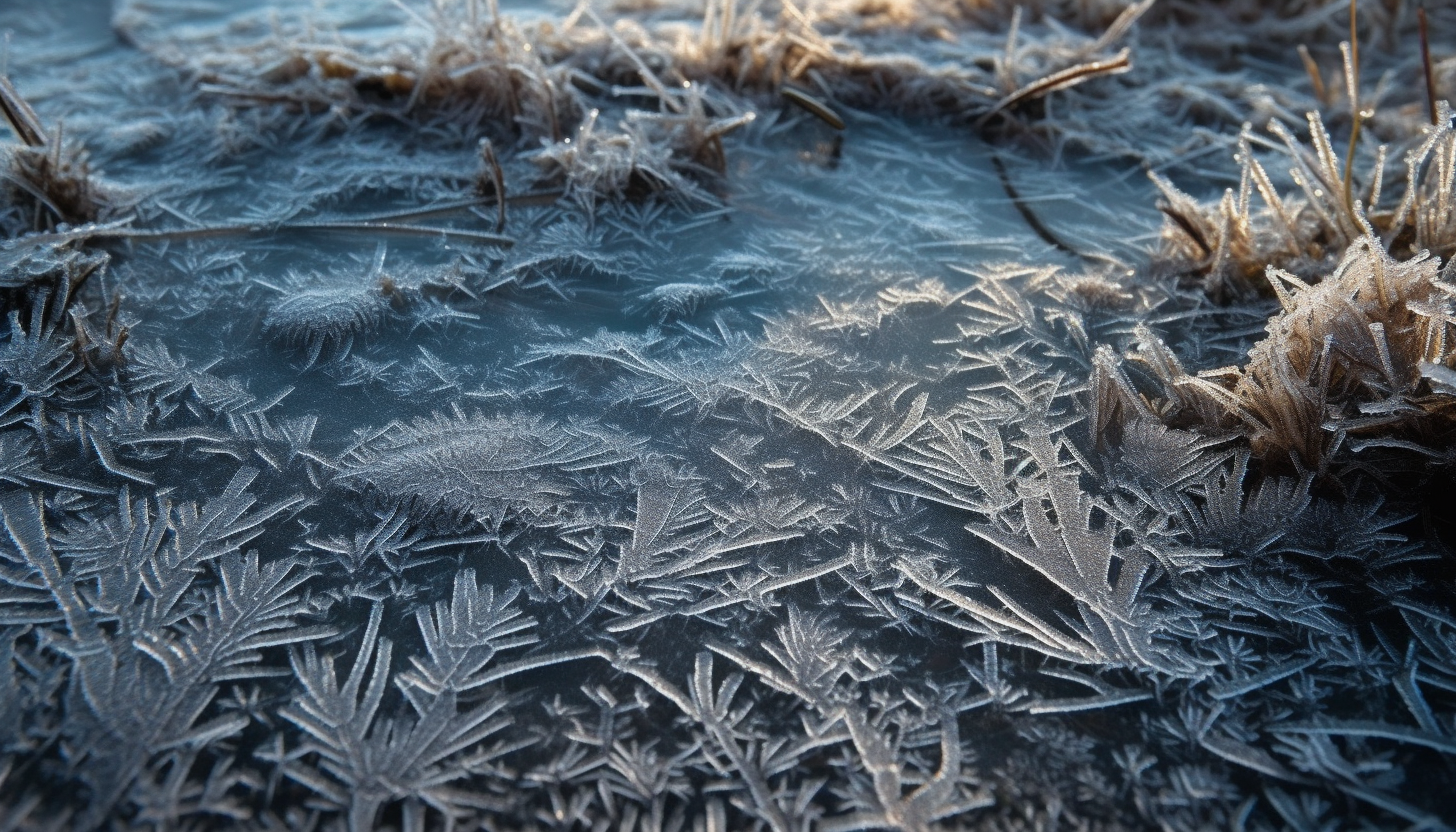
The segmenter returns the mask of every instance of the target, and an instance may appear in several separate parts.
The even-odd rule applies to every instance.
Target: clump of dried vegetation
[[[67,140],[59,127],[48,132],[34,111],[5,76],[0,76],[0,112],[20,142],[0,145],[0,187],[5,191],[0,200],[0,231],[6,238],[30,231],[50,231],[63,224],[75,225],[95,221],[104,214],[108,206],[108,198],[103,188],[97,184],[89,167],[86,151],[79,143]]]
[[[910,0],[883,3],[772,3],[713,0],[705,4],[618,4],[609,22],[584,3],[564,19],[521,21],[470,0],[435,4],[392,40],[308,36],[276,24],[240,41],[235,26],[226,37],[178,40],[155,35],[146,5],[123,5],[116,26],[159,57],[186,70],[202,91],[242,106],[286,103],[313,112],[362,112],[426,123],[467,124],[538,162],[549,181],[562,181],[583,200],[666,192],[696,198],[699,184],[714,181],[726,165],[721,137],[747,123],[756,110],[797,103],[834,125],[844,126],[830,104],[952,119],[986,132],[1037,123],[1044,97],[1093,79],[1125,73],[1133,66],[1128,48],[1120,44],[1152,0],[1090,12],[1084,4],[1053,3],[1035,11],[1042,19],[1024,24],[1021,9]],[[1076,16],[1086,35],[1055,22]]]
[[[1246,438],[1253,453],[1277,468],[1324,474],[1340,447],[1349,440],[1354,451],[1377,446],[1415,450],[1435,459],[1449,459],[1456,414],[1456,344],[1451,343],[1456,287],[1439,278],[1438,261],[1424,254],[1402,261],[1390,256],[1373,234],[1349,247],[1337,269],[1313,285],[1293,274],[1271,267],[1269,276],[1282,308],[1270,321],[1266,336],[1249,351],[1245,365],[1191,375],[1157,337],[1144,330],[1129,358],[1158,383],[1154,395],[1140,394],[1116,362],[1103,357],[1094,374],[1096,397],[1093,420],[1100,434],[1140,419],[1156,419],[1181,427],[1196,426],[1216,434],[1235,434]]]
[[[1358,7],[1349,3],[1349,39],[1340,44],[1340,73],[1329,81],[1307,49],[1299,47],[1317,106],[1306,113],[1307,138],[1301,140],[1296,127],[1274,118],[1267,123],[1268,139],[1246,122],[1240,132],[1235,157],[1240,169],[1239,185],[1211,203],[1194,199],[1158,173],[1150,174],[1164,197],[1159,206],[1168,218],[1158,259],[1164,267],[1197,280],[1211,297],[1220,302],[1271,294],[1272,285],[1263,279],[1266,266],[1275,266],[1312,280],[1329,271],[1347,248],[1373,234],[1392,255],[1406,259],[1424,250],[1443,258],[1456,254],[1456,211],[1451,197],[1456,168],[1456,133],[1449,105],[1438,98],[1442,80],[1431,55],[1426,13],[1419,11],[1419,48],[1399,68],[1422,94],[1413,100],[1389,102],[1389,76],[1371,96],[1362,92]],[[1403,156],[1404,172],[1390,171],[1393,156]],[[1391,32],[1392,21],[1377,21],[1376,27]]]
[[[1419,128],[1418,143],[1405,154],[1406,173],[1398,200],[1390,204],[1385,184],[1386,145],[1377,150],[1374,166],[1367,176],[1354,176],[1350,162],[1341,163],[1322,117],[1316,111],[1309,114],[1310,143],[1301,143],[1285,125],[1272,123],[1269,130],[1279,139],[1296,191],[1282,194],[1253,150],[1252,132],[1246,129],[1239,139],[1240,189],[1227,191],[1216,204],[1201,204],[1155,173],[1154,180],[1165,197],[1160,207],[1168,217],[1160,259],[1177,271],[1197,278],[1206,292],[1217,300],[1245,299],[1274,291],[1262,277],[1269,264],[1312,280],[1327,271],[1345,249],[1373,234],[1390,253],[1407,258],[1425,250],[1443,258],[1456,254],[1456,207],[1452,201],[1453,176],[1456,172],[1456,134],[1449,107],[1442,103],[1429,124]],[[1263,205],[1255,208],[1255,192]]]
[[[441,111],[509,124],[528,137],[561,140],[589,111],[581,95],[653,99],[671,109],[674,89],[687,81],[771,102],[786,84],[802,83],[846,105],[974,119],[1098,76],[1127,70],[1126,50],[1115,48],[1151,3],[1114,4],[1115,14],[1090,17],[1086,25],[1103,27],[1095,34],[1019,39],[1020,11],[1007,35],[982,32],[1006,25],[1006,10],[920,2],[812,4],[806,12],[794,4],[711,0],[699,8],[697,4],[617,4],[620,17],[608,23],[585,3],[563,20],[519,21],[473,1],[435,4],[419,29],[393,41],[300,41],[275,31],[248,45],[201,53],[195,44],[147,41],[144,10],[122,10],[117,23],[161,55],[192,70],[206,91],[246,99],[286,100],[323,109],[341,105],[367,110],[400,103],[405,111]],[[915,58],[905,45],[931,37],[956,47],[955,56],[975,60],[941,64]],[[1056,3],[1043,11],[1050,18],[1070,12]]]
[[[1338,459],[1345,468],[1410,468],[1411,454],[1426,462],[1451,463],[1456,392],[1456,353],[1451,344],[1453,271],[1440,265],[1456,254],[1456,128],[1448,102],[1438,101],[1423,12],[1420,27],[1424,98],[1381,122],[1360,95],[1356,9],[1349,5],[1351,40],[1341,44],[1346,95],[1331,115],[1309,111],[1307,141],[1278,120],[1267,126],[1276,141],[1263,140],[1246,123],[1238,138],[1239,186],[1212,203],[1194,199],[1154,172],[1166,220],[1154,268],[1168,270],[1218,304],[1256,304],[1271,294],[1280,304],[1261,339],[1250,348],[1242,365],[1190,374],[1157,335],[1141,329],[1132,348],[1122,359],[1105,349],[1093,369],[1093,429],[1098,437],[1115,439],[1128,425],[1148,421],[1242,439],[1267,470],[1325,476]],[[1404,177],[1399,189],[1386,185],[1390,143],[1368,150],[1361,140],[1382,132],[1404,147]],[[1257,148],[1288,164],[1289,188],[1282,192]],[[1329,98],[1307,51],[1302,51],[1320,99]],[[1347,147],[1342,160],[1329,124],[1341,125]]]
[[[656,113],[629,111],[617,125],[604,128],[598,124],[599,111],[593,109],[575,131],[574,141],[554,142],[532,156],[543,175],[542,186],[562,187],[568,197],[589,210],[600,200],[617,198],[640,199],[655,195],[668,195],[690,200],[710,200],[702,184],[714,182],[727,171],[721,137],[753,120],[753,112],[710,118],[698,89],[690,86],[681,112]]]

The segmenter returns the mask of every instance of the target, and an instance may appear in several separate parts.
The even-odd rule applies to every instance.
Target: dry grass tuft
[[[600,112],[593,110],[572,138],[549,145],[531,156],[545,175],[547,185],[564,187],[567,195],[589,211],[598,201],[621,198],[638,199],[660,194],[688,201],[710,199],[699,183],[714,180],[725,172],[726,162],[720,138],[754,120],[753,112],[722,118],[709,118],[700,97],[692,96],[684,113],[661,113],[630,110],[613,129],[600,129]]]
[[[66,140],[59,127],[48,133],[36,115],[6,77],[0,75],[0,113],[20,140],[19,144],[0,145],[0,233],[9,238],[31,231],[50,231],[62,224],[74,225],[95,221],[103,215],[108,203],[103,190],[95,183],[84,148],[79,143]]]
[[[1456,173],[1456,135],[1449,103],[1437,99],[1438,84],[1429,47],[1429,18],[1421,8],[1413,36],[1417,46],[1401,71],[1420,83],[1424,95],[1401,106],[1385,107],[1386,81],[1368,98],[1361,92],[1361,31],[1368,28],[1394,40],[1404,31],[1385,9],[1363,17],[1356,0],[1347,4],[1348,40],[1340,43],[1340,75],[1327,83],[1317,60],[1302,43],[1297,50],[1321,109],[1307,111],[1308,140],[1301,140],[1289,126],[1276,119],[1267,124],[1274,141],[1255,134],[1246,122],[1240,133],[1235,158],[1241,169],[1239,190],[1228,189],[1217,203],[1200,203],[1157,174],[1150,174],[1164,197],[1159,206],[1167,218],[1159,260],[1200,281],[1206,293],[1219,302],[1249,298],[1269,290],[1260,276],[1269,264],[1310,280],[1328,271],[1336,258],[1364,237],[1378,237],[1384,248],[1402,259],[1426,250],[1445,258],[1456,252],[1456,219],[1452,203]],[[1392,145],[1406,148],[1404,189],[1398,202],[1390,205],[1386,188],[1387,164]],[[1282,193],[1255,147],[1274,149],[1294,188]],[[1340,3],[1303,11],[1305,15],[1326,15]],[[1372,151],[1362,141],[1373,134],[1386,141]],[[1287,3],[1284,11],[1301,9],[1303,4]],[[1336,144],[1335,131],[1343,132],[1343,142]],[[1254,208],[1255,193],[1263,207]],[[1346,146],[1342,160],[1336,148]]]
[[[1141,365],[1161,388],[1148,394],[1135,387],[1123,372],[1121,362],[1107,350],[1099,354],[1093,378],[1094,426],[1099,435],[1112,435],[1130,421],[1151,417],[1173,426],[1194,426],[1219,434],[1237,433],[1245,436],[1254,455],[1272,468],[1324,474],[1347,441],[1354,452],[1375,447],[1401,449],[1450,462],[1450,445],[1456,438],[1456,353],[1451,327],[1456,321],[1456,287],[1440,278],[1439,261],[1423,253],[1403,261],[1388,255],[1380,239],[1367,235],[1349,247],[1338,267],[1316,284],[1271,266],[1266,274],[1282,310],[1268,324],[1266,337],[1252,348],[1244,365],[1190,376],[1157,338],[1144,330],[1130,359]]]
[[[1384,175],[1387,147],[1382,145],[1368,174],[1355,178],[1350,199],[1344,198],[1345,169],[1319,113],[1309,113],[1310,142],[1301,142],[1283,124],[1270,124],[1281,154],[1288,160],[1295,191],[1281,195],[1265,165],[1255,156],[1253,131],[1246,129],[1239,139],[1240,189],[1227,191],[1215,205],[1200,203],[1160,176],[1151,175],[1164,196],[1159,206],[1167,217],[1159,261],[1196,278],[1210,296],[1221,302],[1269,293],[1269,286],[1260,278],[1268,264],[1308,279],[1318,279],[1349,246],[1371,234],[1379,238],[1383,247],[1404,258],[1425,250],[1446,258],[1456,252],[1456,134],[1449,104],[1439,103],[1437,124],[1419,127],[1418,141],[1405,156],[1406,176],[1398,203],[1388,203]],[[1255,208],[1254,194],[1263,205]]]

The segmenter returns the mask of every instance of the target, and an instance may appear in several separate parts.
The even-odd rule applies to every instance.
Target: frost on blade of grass
[[[1353,195],[1345,187],[1353,160],[1342,163],[1335,153],[1331,136],[1318,112],[1309,113],[1310,145],[1301,144],[1287,126],[1274,121],[1269,127],[1281,143],[1298,194],[1281,195],[1269,172],[1255,154],[1249,133],[1241,135],[1237,159],[1242,167],[1240,191],[1227,193],[1217,207],[1201,205],[1158,176],[1154,178],[1165,197],[1163,208],[1170,220],[1161,257],[1180,262],[1200,277],[1210,294],[1225,299],[1269,292],[1260,279],[1266,264],[1288,270],[1305,279],[1317,278],[1343,251],[1374,234],[1391,253],[1405,258],[1425,250],[1447,258],[1456,250],[1456,216],[1449,205],[1456,159],[1456,137],[1449,108],[1439,111],[1437,124],[1422,126],[1405,158],[1406,178],[1393,204],[1388,193],[1398,185],[1385,182],[1387,146],[1380,146],[1368,170],[1355,181]],[[1255,193],[1264,207],[1252,207]]]
[[[1438,276],[1438,262],[1423,255],[1401,263],[1386,253],[1378,240],[1370,236],[1351,246],[1334,272],[1313,285],[1271,266],[1269,277],[1283,309],[1270,321],[1266,337],[1250,349],[1245,366],[1195,377],[1174,362],[1145,360],[1160,348],[1153,338],[1136,354],[1157,377],[1168,398],[1148,404],[1130,385],[1118,392],[1115,372],[1097,376],[1098,399],[1130,403],[1115,419],[1126,420],[1155,406],[1166,420],[1193,422],[1213,431],[1234,431],[1247,438],[1254,455],[1297,472],[1324,473],[1346,442],[1354,452],[1377,448],[1408,450],[1439,459],[1449,441],[1450,371],[1449,335],[1451,291]],[[1113,426],[1100,421],[1102,431]]]
[[[1411,107],[1384,109],[1361,97],[1358,40],[1341,44],[1344,93],[1338,105],[1323,100],[1305,113],[1303,130],[1276,117],[1266,123],[1273,140],[1257,136],[1246,122],[1239,136],[1235,159],[1240,167],[1240,182],[1216,203],[1200,203],[1155,172],[1150,174],[1165,198],[1159,204],[1167,218],[1159,258],[1170,267],[1198,279],[1209,294],[1222,301],[1269,293],[1261,277],[1267,265],[1287,270],[1306,280],[1319,278],[1349,249],[1368,237],[1378,237],[1383,248],[1403,259],[1425,251],[1448,259],[1456,250],[1456,219],[1451,198],[1456,176],[1456,130],[1449,102],[1431,100],[1430,120],[1410,118]],[[1404,177],[1387,170],[1394,154],[1403,153]],[[1361,138],[1376,132],[1382,143],[1373,149]],[[1332,132],[1331,122],[1342,129],[1343,134]]]
[[[541,168],[547,185],[564,185],[567,195],[589,211],[598,200],[623,198],[640,200],[660,193],[691,202],[712,202],[709,194],[696,183],[726,172],[721,137],[753,120],[752,112],[709,119],[700,94],[687,97],[683,113],[651,114],[639,111],[629,111],[618,130],[606,131],[598,126],[599,110],[591,109],[571,140],[555,143],[534,154],[531,159]]]
[[[20,143],[0,145],[0,230],[7,239],[29,231],[49,231],[59,226],[85,224],[102,218],[111,210],[110,199],[104,188],[93,179],[85,149],[73,140],[66,140],[60,128],[48,130],[8,77],[0,70],[0,113]]]

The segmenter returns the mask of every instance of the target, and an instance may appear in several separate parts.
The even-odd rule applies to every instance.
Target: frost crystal
[[[1456,139],[1449,105],[1456,4],[1047,0],[1033,4],[915,0],[634,0],[566,6],[487,0],[211,4],[116,0],[106,18],[74,3],[0,3],[9,57],[1,73],[0,286],[0,830],[618,830],[622,832],[1452,828],[1447,782],[1456,745],[1456,626],[1449,507],[1456,442]]]

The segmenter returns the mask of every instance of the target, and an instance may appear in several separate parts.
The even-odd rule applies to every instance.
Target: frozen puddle
[[[1451,812],[1431,789],[1449,760],[1456,621],[1421,592],[1413,570],[1436,551],[1370,492],[1311,493],[1309,479],[1257,476],[1237,440],[1111,413],[1111,351],[1171,349],[1193,371],[1240,363],[1273,305],[1216,307],[1148,266],[1163,221],[1143,169],[1027,140],[986,143],[970,125],[840,106],[844,130],[776,97],[676,99],[659,114],[651,85],[562,75],[601,112],[555,126],[521,108],[513,140],[473,101],[417,118],[397,98],[428,95],[366,68],[257,63],[279,81],[240,87],[242,60],[313,19],[319,45],[385,43],[429,8],[385,3],[296,7],[133,1],[7,7],[10,77],[45,125],[86,146],[110,211],[82,233],[15,197],[4,221],[28,232],[3,248],[0,460],[0,828],[638,829],[1267,828],[1406,823],[1441,829]],[[314,71],[358,86],[359,99],[329,107],[299,98]],[[527,25],[587,12],[501,3]],[[612,193],[600,185],[624,151],[643,154]],[[1118,423],[1116,448],[1097,429]]]

